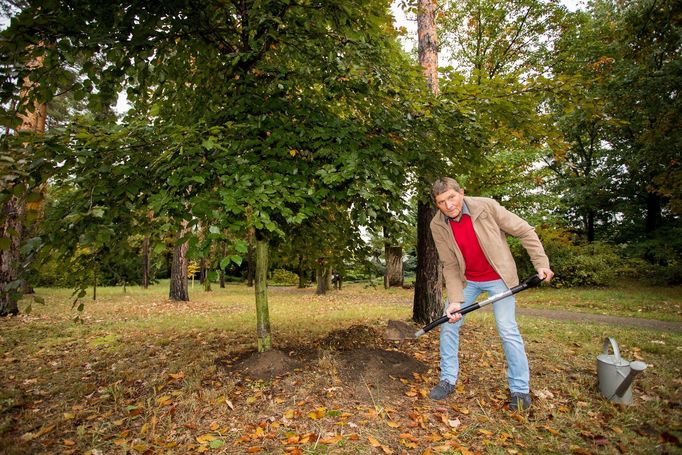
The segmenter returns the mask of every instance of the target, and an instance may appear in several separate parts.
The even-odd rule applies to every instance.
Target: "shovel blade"
[[[408,339],[415,339],[415,327],[412,325],[402,321],[393,320],[389,320],[386,328],[385,335],[385,339],[393,341],[400,341]]]

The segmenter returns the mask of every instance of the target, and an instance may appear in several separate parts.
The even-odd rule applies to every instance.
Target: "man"
[[[445,314],[449,317],[449,323],[441,325],[440,334],[440,383],[429,393],[432,399],[443,400],[454,391],[459,369],[458,353],[460,328],[463,322],[462,315],[454,313],[463,306],[469,306],[483,292],[493,295],[501,293],[519,284],[516,265],[506,239],[507,234],[516,237],[527,251],[540,278],[550,281],[554,274],[550,268],[548,259],[534,228],[521,218],[508,211],[493,199],[478,197],[464,197],[464,191],[453,178],[444,178],[435,182],[432,188],[432,198],[439,211],[431,221],[430,226],[443,270],[447,294]],[[494,316],[507,362],[510,394],[510,409],[515,410],[529,409],[531,403],[528,362],[523,342],[515,317],[515,298],[513,295],[493,303]]]

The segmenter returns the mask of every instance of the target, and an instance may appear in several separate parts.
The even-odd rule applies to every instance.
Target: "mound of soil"
[[[217,363],[226,368],[228,372],[235,372],[254,379],[268,380],[273,378],[291,373],[301,367],[301,362],[281,351],[277,350],[272,350],[261,353],[257,352],[247,353],[243,354],[236,359],[232,360],[226,358],[218,359]]]
[[[247,352],[233,358],[222,358],[217,360],[217,364],[238,375],[257,380],[266,380],[291,374],[295,383],[300,379],[317,389],[322,390],[328,387],[330,383],[338,384],[346,395],[361,400],[373,401],[378,398],[401,396],[407,390],[400,378],[413,379],[413,373],[423,373],[429,370],[427,366],[401,351],[383,349],[381,335],[376,329],[365,326],[357,325],[343,330],[334,331],[319,342],[317,351],[306,347],[299,349],[286,350],[289,354],[276,350],[261,353]]]
[[[340,329],[331,332],[319,342],[319,346],[326,349],[332,349],[340,351],[355,349],[362,347],[377,347],[379,334],[374,328],[362,325],[353,325],[346,329]]]

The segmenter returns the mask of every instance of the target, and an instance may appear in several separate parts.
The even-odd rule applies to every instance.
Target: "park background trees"
[[[8,229],[0,248],[22,254],[3,276],[3,296],[15,303],[21,281],[39,283],[59,268],[64,271],[53,283],[77,286],[76,298],[97,281],[110,284],[143,282],[142,263],[166,275],[171,269],[171,299],[188,300],[187,262],[204,262],[208,282],[226,269],[237,273],[253,263],[255,249],[275,267],[297,272],[304,286],[318,267],[318,292],[327,291],[321,275],[370,267],[374,254],[367,238],[383,238],[383,252],[408,251],[417,244],[400,237],[428,206],[428,182],[444,173],[459,178],[469,194],[492,196],[539,227],[562,284],[606,284],[617,274],[680,282],[680,211],[679,6],[673,1],[593,2],[586,11],[571,12],[554,3],[535,0],[443,3],[433,12],[440,39],[439,95],[433,96],[416,60],[402,50],[385,1],[164,2],[160,3],[112,2],[106,5],[84,0],[78,2],[18,3],[2,36],[0,55],[3,74],[2,201],[45,202],[42,216],[20,216],[22,230]],[[48,106],[45,135],[21,131],[19,119],[34,106]],[[119,116],[111,109],[121,92],[126,94],[130,109]],[[2,218],[5,223],[15,212],[5,209]],[[417,4],[404,6],[417,16]]]

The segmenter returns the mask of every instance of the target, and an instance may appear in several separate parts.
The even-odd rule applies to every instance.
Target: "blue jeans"
[[[524,345],[515,317],[515,296],[511,295],[492,304],[498,332],[501,339],[508,367],[508,381],[510,392],[516,392],[529,393],[529,367]],[[441,380],[445,380],[454,385],[457,380],[459,368],[458,352],[459,344],[459,334],[464,318],[455,323],[445,323],[440,326],[440,356]],[[507,291],[509,289],[502,280],[476,282],[468,281],[464,291],[464,302],[463,307],[473,304],[475,300],[481,293],[486,292],[491,296]]]

